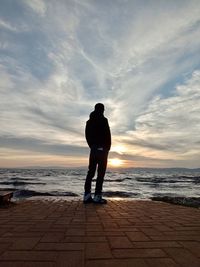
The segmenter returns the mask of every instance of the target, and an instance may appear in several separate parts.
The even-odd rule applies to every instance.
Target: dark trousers
[[[102,188],[105,174],[107,165],[108,151],[103,151],[95,149],[91,149],[90,153],[89,162],[88,172],[86,177],[85,186],[85,192],[86,194],[91,192],[91,186],[92,180],[95,175],[96,169],[97,167],[97,178],[96,182],[95,195],[103,193],[102,192]]]

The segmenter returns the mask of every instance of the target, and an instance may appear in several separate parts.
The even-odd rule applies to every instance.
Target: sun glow
[[[111,150],[111,151],[115,152],[119,154],[123,154],[126,150],[126,148],[122,145],[115,145],[117,146],[113,146]]]
[[[119,167],[123,165],[123,161],[121,159],[115,158],[111,158],[113,159],[109,159],[109,165],[113,167]]]

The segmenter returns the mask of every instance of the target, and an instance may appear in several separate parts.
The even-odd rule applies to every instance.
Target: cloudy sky
[[[119,159],[122,167],[200,167],[200,0],[46,0],[0,0],[0,167],[43,166],[87,166],[89,152],[84,135],[85,123],[96,102],[105,103],[105,115],[109,120],[112,136],[112,148],[109,159]]]

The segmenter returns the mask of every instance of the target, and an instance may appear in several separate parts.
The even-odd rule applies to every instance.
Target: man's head
[[[101,103],[97,103],[95,106],[95,110],[98,114],[99,113],[103,114],[104,110],[104,105]]]

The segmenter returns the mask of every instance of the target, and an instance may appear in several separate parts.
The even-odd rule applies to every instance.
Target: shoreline
[[[189,198],[184,197],[180,197],[174,196],[175,197],[169,196],[157,196],[159,197],[141,198],[135,198],[125,197],[127,198],[121,197],[104,197],[109,201],[134,201],[145,201],[162,202],[171,204],[176,205],[178,205],[186,207],[200,208],[200,197],[187,197]],[[19,202],[27,200],[52,200],[57,201],[61,200],[76,201],[81,201],[82,203],[82,197],[78,196],[30,196],[32,197],[24,198],[13,198],[12,201],[17,202]]]
[[[168,196],[164,196],[162,197],[151,197],[152,201],[160,201],[176,205],[179,205],[187,207],[200,208],[200,197],[174,197]]]

